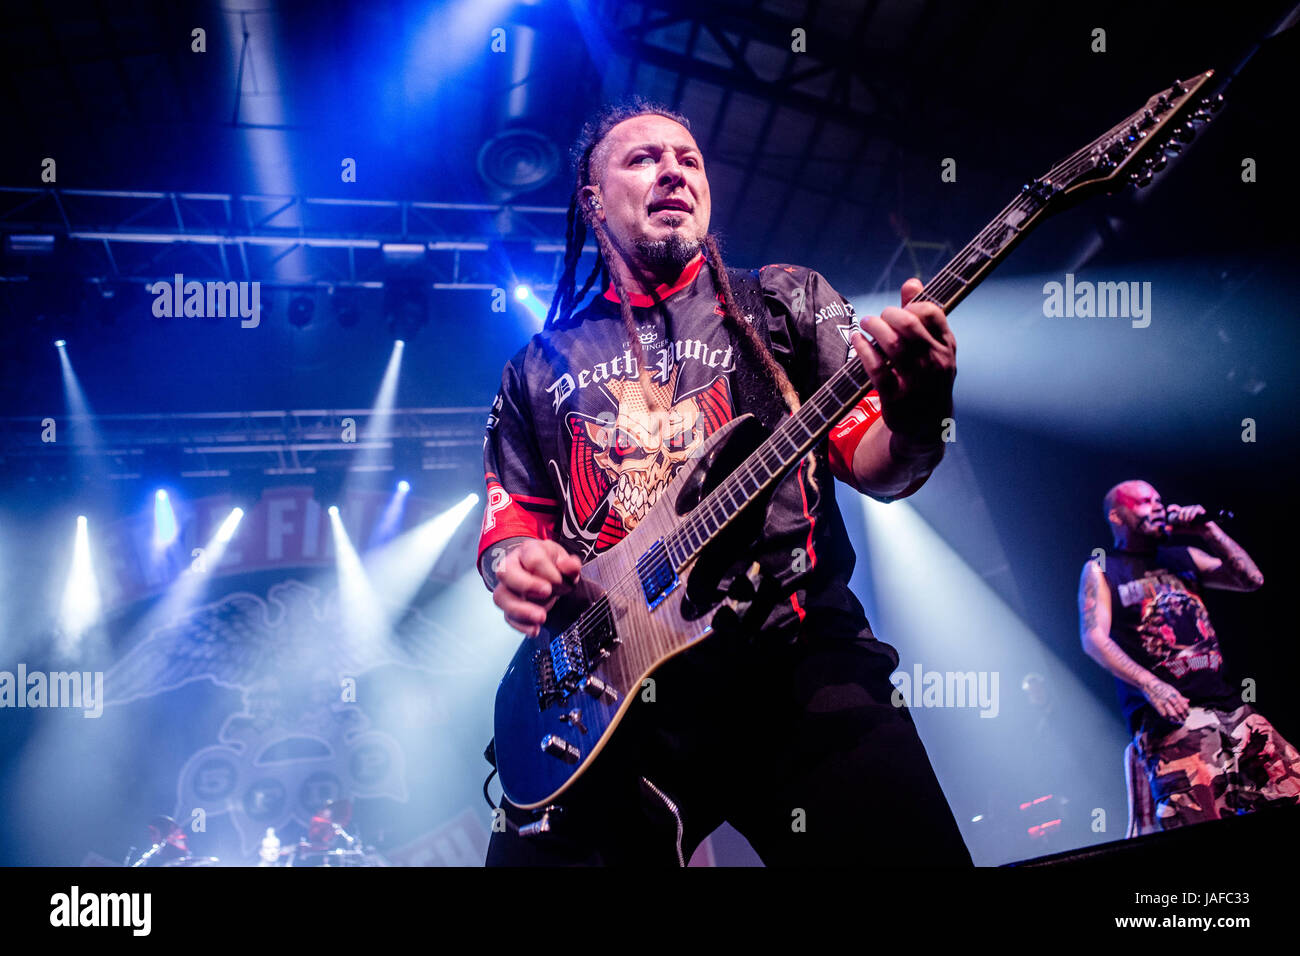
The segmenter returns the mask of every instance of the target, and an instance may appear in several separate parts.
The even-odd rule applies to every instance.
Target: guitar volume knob
[[[551,756],[556,757],[568,763],[575,763],[582,757],[579,749],[562,738],[552,734],[548,734],[541,740],[541,750]]]
[[[580,685],[580,689],[592,697],[598,699],[607,699],[612,702],[617,700],[617,691],[605,681],[593,675],[588,675]]]

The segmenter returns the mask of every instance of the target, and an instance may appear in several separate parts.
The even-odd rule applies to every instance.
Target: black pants
[[[893,659],[860,643],[804,635],[798,644],[759,648],[718,635],[667,663],[655,673],[654,702],[636,699],[610,745],[573,787],[558,799],[563,811],[551,814],[552,829],[544,835],[521,838],[516,829],[537,817],[504,801],[508,827],[492,834],[486,861],[489,866],[566,865],[684,865],[704,838],[726,820],[744,836],[767,865],[922,866],[971,866],[971,860],[907,709],[891,704]]]

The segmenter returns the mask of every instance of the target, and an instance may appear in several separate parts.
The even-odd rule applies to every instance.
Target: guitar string
[[[1000,249],[988,256],[983,243],[994,230],[1001,229],[1004,239],[1006,227],[1019,232],[1024,228],[1005,223],[1008,212],[1014,211],[1032,214],[1042,209],[1046,203],[1022,191],[989,224],[940,270],[917,296],[941,303],[970,283],[953,264],[973,254],[983,254],[986,260],[992,260]],[[1066,177],[1067,181],[1089,166],[1094,156],[1104,152],[1098,145],[1129,129],[1143,117],[1152,104],[1150,99],[1142,107],[1085,146],[1058,163],[1042,179]],[[752,474],[749,462],[757,459],[771,472],[772,467],[764,458],[765,449],[775,452],[775,441],[768,441],[728,479],[704,502],[699,516],[717,522],[726,518],[725,508],[721,517],[714,513],[714,506],[722,506],[722,495],[731,497],[739,490],[742,503],[750,493],[743,485],[745,479],[756,479],[760,488],[765,481]],[[705,540],[717,530],[699,529],[697,521],[695,527],[688,523],[674,533],[676,542],[697,537],[698,530]],[[774,432],[772,439],[784,438],[797,449],[800,444],[791,435]],[[787,422],[794,422],[807,431],[807,424],[793,415]],[[780,454],[776,453],[779,468],[783,465]],[[1164,118],[1162,128],[1170,123],[1170,118]],[[1155,134],[1154,130],[1144,135],[1143,140]],[[1188,90],[1181,95],[1187,96],[1192,91]]]
[[[697,515],[703,510],[703,517],[709,517],[715,521],[726,521],[725,508],[719,516],[713,515],[713,507],[722,508],[721,493],[732,494],[735,476],[743,469],[750,471],[752,461],[758,460],[771,472],[773,467],[765,460],[765,454],[769,452],[775,456],[779,469],[788,465],[774,446],[777,438],[790,441],[796,451],[803,445],[790,435],[781,433],[789,423],[796,422],[807,431],[806,425],[795,416],[789,416],[733,474],[728,476],[706,497],[683,525],[661,538],[664,551],[643,568],[639,561],[612,584],[609,590],[623,586],[635,575],[640,577],[643,570],[656,575],[672,564],[671,551],[674,545],[681,544],[689,532],[699,530]],[[1035,208],[1019,208],[1018,204],[1027,203],[1032,207],[1037,200],[1023,192],[1013,199],[992,221],[937,273],[917,295],[938,302],[932,291],[933,287],[945,285],[954,280],[963,285],[969,284],[969,280],[962,279],[958,270],[953,269],[952,264],[972,252],[983,251],[979,247],[990,237],[993,230],[1004,226],[1004,218],[1010,210],[1031,213],[1039,211],[1047,203],[1041,203]],[[1042,179],[1062,175],[1068,179],[1084,170],[1092,158],[1099,140],[1105,140],[1132,126],[1136,118],[1149,107],[1148,103],[1087,145],[1053,167]],[[609,606],[608,591],[577,616],[568,630],[573,630],[585,648],[585,641],[603,621],[597,619]],[[844,381],[852,381],[849,375],[840,377],[846,366],[842,366],[818,393],[825,391],[834,398],[834,387]],[[741,486],[741,504],[735,506],[738,511],[746,503],[750,494]],[[959,291],[960,286],[940,292],[939,299],[947,299],[949,294]],[[717,532],[704,529],[705,541]],[[704,545],[702,543],[682,557],[687,557]],[[815,394],[808,404],[813,406],[816,399]],[[761,488],[765,481],[759,479],[757,487]],[[852,359],[844,364],[851,368]],[[1163,124],[1168,125],[1170,119],[1164,119]],[[749,474],[750,478],[758,479],[757,475]],[[1190,96],[1190,89],[1182,95]]]
[[[993,231],[1003,226],[1003,221],[1008,211],[1037,211],[1019,208],[1023,202],[1033,206],[1033,198],[1022,193],[1014,199],[973,239],[918,293],[918,297],[934,298],[933,289],[937,286],[944,286],[953,279],[965,283],[951,265],[972,252],[978,251],[982,241],[990,238]],[[693,513],[691,519],[662,539],[664,546],[663,553],[643,568],[639,563],[615,581],[611,588],[626,584],[633,576],[633,571],[648,571],[653,575],[663,570],[671,561],[669,550],[680,543],[691,533],[702,530],[703,535],[712,536],[707,528],[699,529],[697,515]],[[765,457],[770,452],[776,459],[778,468],[784,465],[781,454],[774,447],[777,439],[789,440],[796,451],[800,446],[784,427],[790,422],[797,421],[794,415],[784,421],[741,467],[751,472],[750,461],[758,460],[769,472],[774,470]],[[609,601],[608,596],[604,595],[578,616],[571,628],[583,643],[603,621],[596,620],[607,608]],[[713,509],[722,507],[721,497],[724,492],[729,496],[733,494],[733,476],[729,476],[701,502],[703,515],[715,522],[725,519],[725,509],[719,517]],[[1092,143],[1052,169],[1046,176],[1050,177],[1058,171],[1069,177],[1083,168],[1079,163],[1084,162],[1092,155]],[[843,367],[827,382],[828,390],[833,397],[835,385],[850,378],[840,375]],[[1130,117],[1096,139],[1106,139],[1129,124]],[[741,503],[746,501],[745,490],[741,487]],[[939,298],[947,298],[946,292],[940,292]],[[799,419],[798,424],[805,427],[803,422]],[[757,479],[756,474],[748,476]]]
[[[994,230],[1007,228],[1005,218],[1010,211],[1034,213],[1046,204],[1022,192],[1013,199],[989,224],[940,270],[917,296],[940,302],[970,283],[952,265],[973,253],[984,253],[983,244]],[[1047,179],[1062,176],[1068,179],[1084,169],[1098,151],[1098,141],[1104,141],[1129,128],[1150,105],[1149,99],[1148,103],[1087,145],[1054,166],[1043,178]],[[706,506],[700,516],[718,522],[720,518],[713,511],[713,506],[722,506],[722,495],[733,496],[737,490],[734,486],[739,483],[742,502],[749,493],[742,485],[746,478],[756,479],[760,488],[764,481],[753,474],[748,462],[757,458],[770,472],[771,466],[764,458],[764,451],[776,442],[768,441],[756,451],[754,459],[747,460],[737,472],[726,480],[701,504]],[[675,543],[699,530],[688,523],[673,533]],[[797,449],[801,443],[794,440],[792,435],[781,435],[777,430],[771,439],[784,438]],[[808,431],[803,421],[793,416],[786,422],[794,422]],[[701,533],[707,537],[714,533],[705,527]],[[784,464],[777,452],[778,467]],[[959,285],[955,288],[948,288],[954,281]],[[1008,226],[1020,233],[1017,226]],[[725,510],[720,520],[725,520]]]
[[[810,435],[815,433],[800,416],[790,416],[734,474],[726,479],[700,504],[704,506],[687,522],[664,538],[670,549],[684,543],[693,550],[697,549],[696,538],[708,539],[717,530],[699,526],[707,519],[715,524],[726,520],[725,497],[738,509],[777,471],[788,463],[775,446],[780,441],[787,441],[796,452],[802,444],[792,433],[797,425]],[[1011,211],[1032,212],[1042,208],[1044,202],[1023,193],[1012,200],[993,221],[936,275],[918,297],[945,299],[958,288],[948,289],[954,280],[961,285],[969,284],[951,264],[973,253],[984,253],[983,241],[989,239],[994,231],[1000,231],[999,239],[1005,236],[1007,214]],[[1084,167],[1096,148],[1095,141],[1056,165],[1046,176],[1063,175],[1070,178]],[[1130,124],[1134,114],[1097,139],[1105,140]],[[848,378],[835,375],[827,384],[832,398],[836,387]],[[765,478],[754,475],[754,462],[761,464],[769,473]],[[758,487],[752,493],[743,484],[752,479]],[[776,467],[767,459],[769,454],[776,458]],[[816,408],[823,418],[827,417],[821,409]],[[654,567],[662,566],[663,558]]]

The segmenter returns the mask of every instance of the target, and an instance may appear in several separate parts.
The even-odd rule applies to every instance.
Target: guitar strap
[[[750,358],[748,349],[743,343],[737,342],[736,370],[733,379],[735,390],[734,402],[736,414],[751,413],[769,430],[774,429],[787,412],[783,401],[763,368]],[[768,320],[770,315],[760,286],[758,270],[727,269],[734,297],[741,313],[751,319],[751,324],[765,348],[772,348]]]

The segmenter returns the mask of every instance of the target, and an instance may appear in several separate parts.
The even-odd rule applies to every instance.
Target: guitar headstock
[[[1025,186],[1023,190],[1048,205],[1066,205],[1099,191],[1114,192],[1130,182],[1143,187],[1165,166],[1168,156],[1179,152],[1222,105],[1222,95],[1208,96],[1204,89],[1215,73],[1211,70],[1174,84],[1150,97],[1144,106],[1083,148],[1056,165],[1044,176]]]

